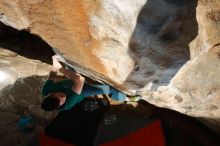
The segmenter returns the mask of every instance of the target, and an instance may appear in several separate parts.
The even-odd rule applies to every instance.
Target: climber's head
[[[44,99],[41,104],[41,108],[47,111],[51,111],[57,109],[63,105],[65,103],[66,99],[66,94],[61,92],[51,92],[53,93],[49,93],[45,98],[44,96]]]

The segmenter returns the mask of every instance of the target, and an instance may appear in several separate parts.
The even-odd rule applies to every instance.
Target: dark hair
[[[59,102],[60,102],[58,98],[50,95],[48,96],[46,96],[46,99],[45,97],[41,104],[41,108],[47,111],[51,111],[57,109],[59,106]]]

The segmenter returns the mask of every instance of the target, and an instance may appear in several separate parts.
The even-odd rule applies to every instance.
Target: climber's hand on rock
[[[55,56],[52,56],[53,65],[51,70],[55,72],[56,72],[62,68],[62,66],[58,60],[58,59],[57,55],[53,55]]]

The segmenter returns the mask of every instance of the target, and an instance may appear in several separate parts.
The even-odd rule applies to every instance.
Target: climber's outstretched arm
[[[78,94],[80,94],[82,90],[85,80],[85,78],[78,73],[70,69],[66,69],[63,67],[62,66],[58,60],[57,56],[55,55],[52,57],[53,61],[53,66],[51,70],[52,73],[49,74],[53,75],[51,77],[51,79],[55,80],[53,79],[55,78],[53,74],[57,72],[58,70],[62,73],[68,78],[72,80],[73,80],[73,82],[72,91],[73,91]],[[50,78],[50,75],[49,76]]]

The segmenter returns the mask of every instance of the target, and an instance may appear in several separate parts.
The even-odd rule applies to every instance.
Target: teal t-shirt
[[[74,105],[82,101],[83,98],[84,100],[84,96],[80,95],[82,94],[79,95],[73,91],[71,89],[73,85],[73,81],[71,80],[64,80],[59,82],[55,82],[52,80],[47,80],[44,84],[42,88],[42,92],[41,90],[43,96],[45,96],[50,93],[53,92],[61,92],[65,93],[67,97],[66,100],[65,104],[60,107],[59,110],[67,110],[71,109]]]

